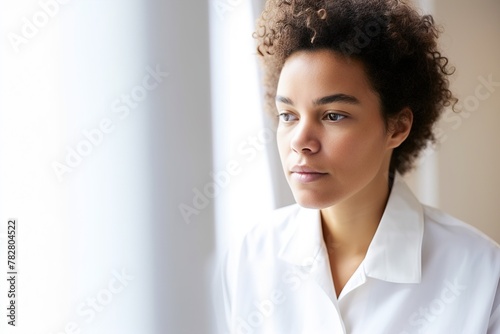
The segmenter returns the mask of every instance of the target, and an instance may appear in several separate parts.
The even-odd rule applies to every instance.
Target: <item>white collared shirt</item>
[[[228,257],[221,286],[226,317],[221,332],[235,334],[328,334],[411,334],[415,333],[464,334],[500,333],[500,295],[498,291],[500,272],[500,250],[497,244],[470,226],[437,210],[421,205],[402,180],[397,175],[381,221],[364,259],[337,298],[331,274],[327,252],[323,239],[319,210],[306,209],[293,205],[276,211],[247,234],[239,250]]]

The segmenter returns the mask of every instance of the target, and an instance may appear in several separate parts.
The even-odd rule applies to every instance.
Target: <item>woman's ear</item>
[[[388,129],[388,148],[395,148],[401,145],[408,136],[411,130],[412,125],[413,121],[413,114],[410,108],[406,107],[400,111],[397,115],[393,117],[389,120]]]

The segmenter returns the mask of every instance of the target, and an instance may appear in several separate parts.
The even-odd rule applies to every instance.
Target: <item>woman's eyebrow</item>
[[[331,95],[319,98],[313,101],[313,104],[318,106],[319,105],[323,105],[336,102],[342,102],[350,104],[359,104],[360,102],[357,98],[351,95],[341,94],[335,94]]]
[[[336,102],[342,102],[352,104],[360,104],[359,100],[355,97],[351,95],[343,94],[333,94],[331,95],[319,98],[313,101],[313,104],[317,106],[322,105],[328,104]],[[278,95],[277,95],[275,100],[278,102],[286,104],[293,106],[294,104],[292,100],[290,98]]]

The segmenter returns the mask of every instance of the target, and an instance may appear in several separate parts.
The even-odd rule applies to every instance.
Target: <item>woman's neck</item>
[[[387,175],[379,175],[362,190],[347,200],[330,207],[321,210],[322,227],[324,240],[329,250],[335,250],[335,253],[340,256],[356,256],[365,255],[376,231],[384,211],[390,191],[388,178]]]

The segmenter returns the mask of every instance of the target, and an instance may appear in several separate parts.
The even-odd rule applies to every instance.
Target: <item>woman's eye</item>
[[[324,117],[328,120],[333,122],[337,122],[347,117],[345,116],[340,114],[334,113],[329,113]]]
[[[288,122],[296,120],[296,117],[292,114],[285,112],[283,112],[279,114],[279,120],[284,122]]]

